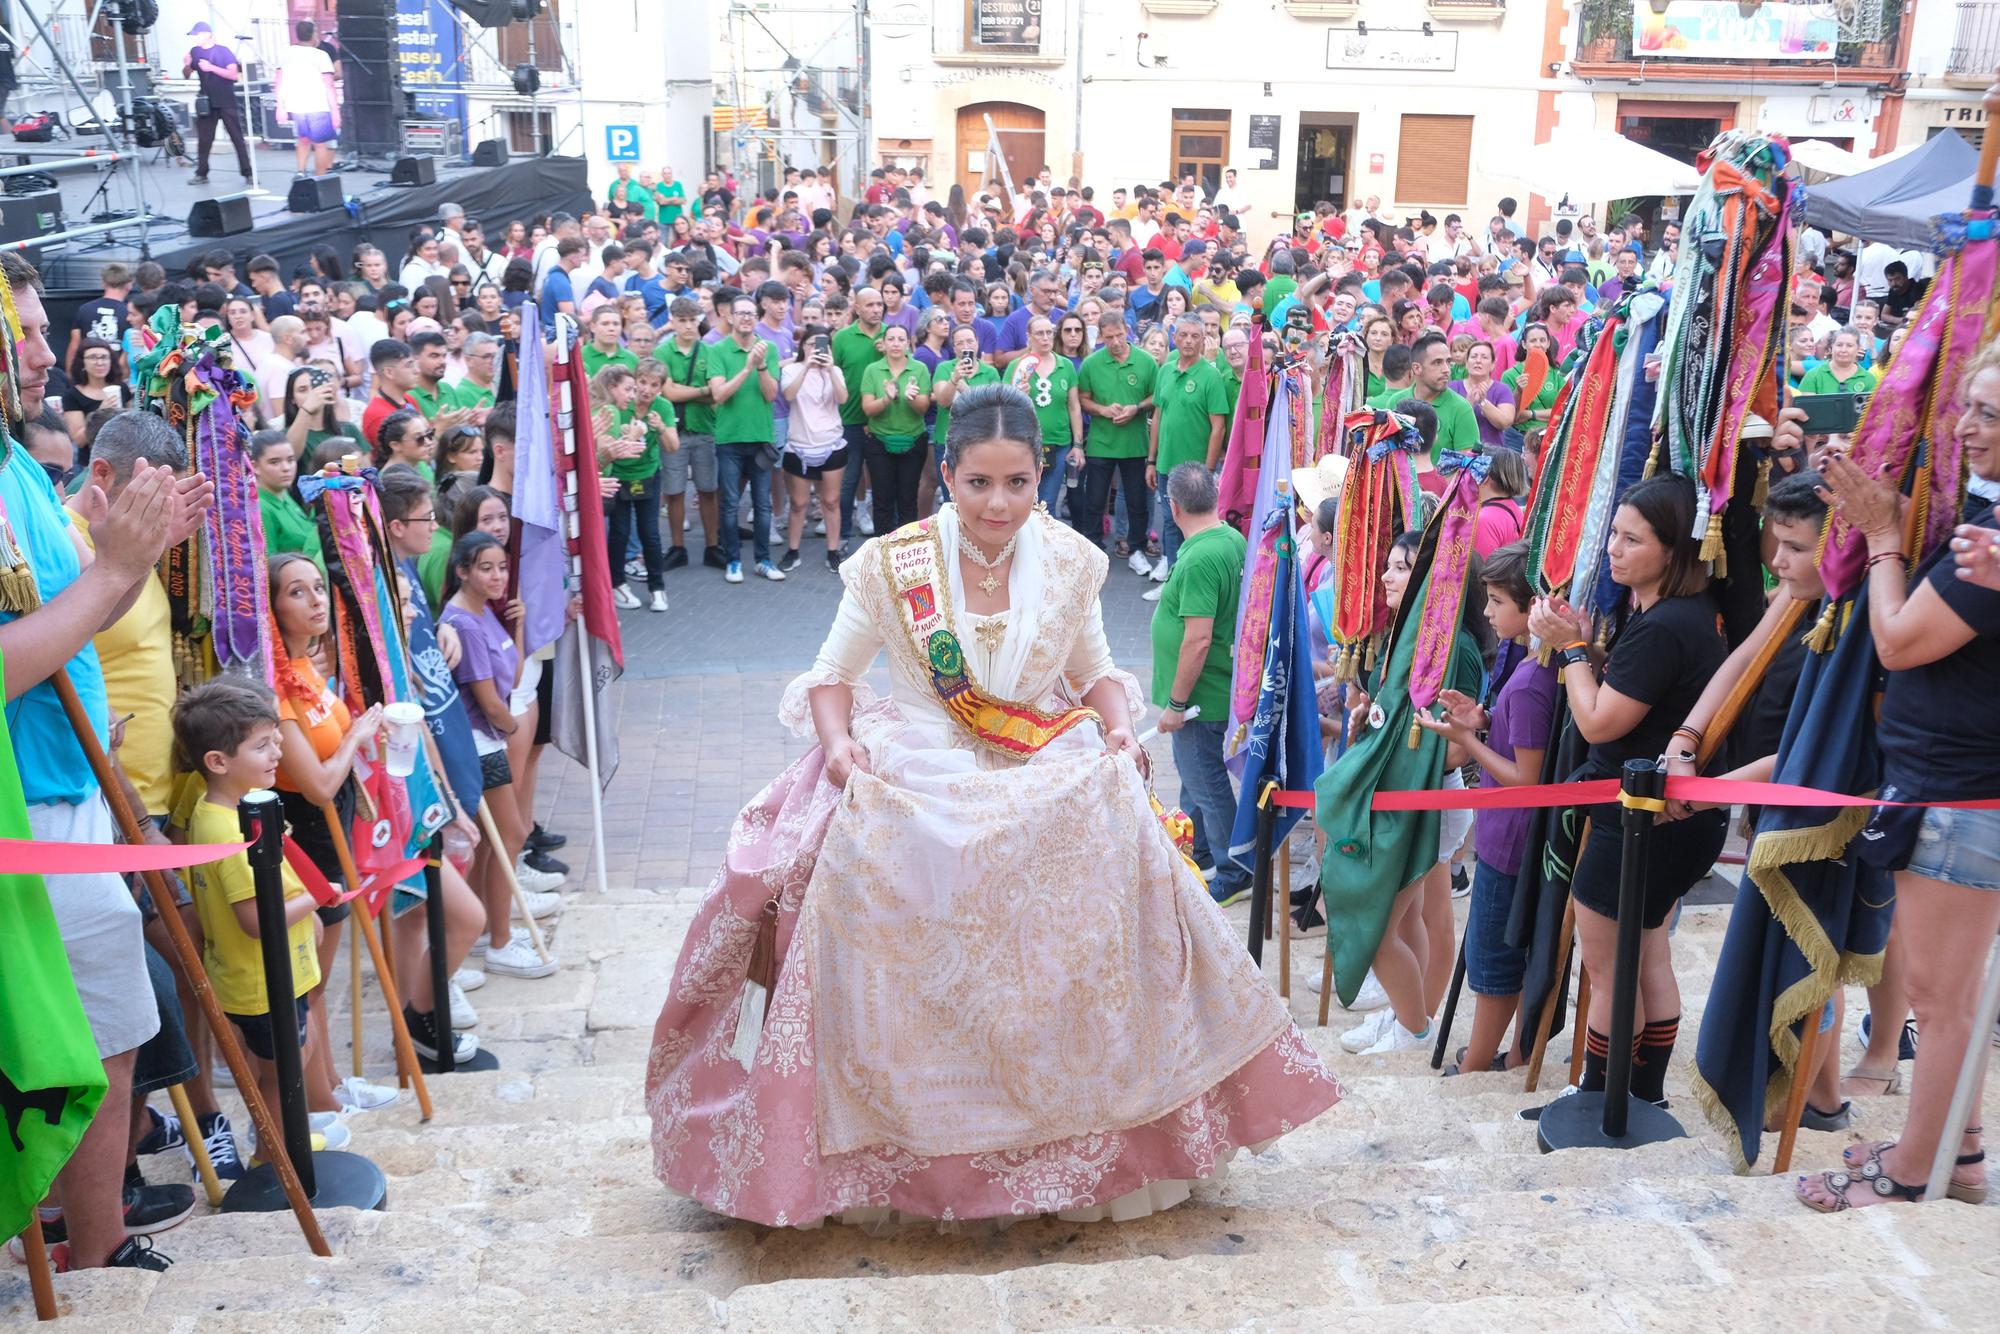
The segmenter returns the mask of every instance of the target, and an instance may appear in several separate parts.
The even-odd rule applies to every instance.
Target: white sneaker
[[[484,986],[486,982],[485,972],[463,965],[452,975],[450,982],[454,989],[454,995],[475,991]],[[483,936],[480,943],[480,953],[484,954],[485,942]]]
[[[1155,582],[1165,582],[1170,572],[1170,564],[1165,556],[1161,556],[1154,562],[1149,577]]]
[[[392,1105],[400,1100],[400,1091],[393,1087],[371,1084],[357,1076],[349,1076],[338,1083],[333,1090],[334,1100],[350,1111],[370,1111]]]
[[[875,530],[871,510],[857,507],[856,520],[858,532],[863,536],[874,536]]]
[[[464,973],[471,971],[470,962],[483,958],[489,948],[489,937],[487,933],[482,933],[469,948],[467,956],[468,963],[467,967],[461,968],[458,974],[453,975],[455,980]],[[483,982],[467,988],[469,990],[477,989],[478,984],[483,986]],[[483,978],[483,973],[479,974]]]
[[[1152,603],[1156,603],[1160,600],[1164,586],[1155,585],[1142,595],[1142,600]]]
[[[454,982],[449,985],[449,991],[452,1026],[455,1030],[469,1029],[478,1025],[479,1019],[476,1011],[465,995],[462,989]]]
[[[663,590],[656,590],[651,593],[649,605],[651,612],[662,613],[669,611],[669,603],[666,595]]]
[[[640,599],[630,591],[626,584],[620,583],[614,590],[613,594],[614,602],[619,609],[639,609],[642,605]]]
[[[634,559],[626,562],[624,569],[626,578],[630,580],[640,580],[646,578],[646,569],[643,559]]]
[[[1368,973],[1352,1004],[1342,1007],[1352,1012],[1379,1011],[1390,1004],[1386,992],[1371,969]]]
[[[814,520],[811,526],[810,535],[821,537],[825,536],[826,530],[824,518]]]
[[[741,584],[744,580],[741,561],[732,561],[727,564],[724,574],[725,581],[732,584]]]
[[[1380,1055],[1428,1047],[1433,1039],[1431,1024],[1427,1021],[1421,1033],[1411,1032],[1393,1019],[1393,1011],[1386,1010],[1376,1012],[1389,1015],[1390,1019],[1379,1039],[1361,1055]]]
[[[523,890],[532,893],[556,890],[564,883],[564,878],[553,872],[538,870],[528,866],[523,862],[517,862],[515,868],[515,876]],[[544,915],[536,912],[537,917]]]
[[[768,581],[779,582],[785,581],[786,575],[774,564],[768,560],[757,563],[757,572]]]
[[[323,1139],[325,1150],[337,1151],[346,1148],[352,1141],[352,1132],[343,1120],[339,1112],[309,1113],[309,1128],[314,1135]]]
[[[1394,1022],[1393,1010],[1383,1009],[1371,1013],[1356,1027],[1343,1033],[1339,1040],[1343,1049],[1351,1053],[1359,1054],[1371,1047],[1380,1039],[1385,1028]]]
[[[549,976],[557,971],[558,965],[555,959],[541,960],[525,932],[515,932],[504,947],[489,950],[487,958],[487,971],[498,975],[533,979]]]
[[[560,913],[564,905],[561,895],[553,892],[533,892],[524,890],[523,899],[526,909],[530,916],[539,921],[552,917]]]
[[[1150,578],[1152,563],[1143,550],[1134,550],[1128,558],[1128,567],[1137,575]]]

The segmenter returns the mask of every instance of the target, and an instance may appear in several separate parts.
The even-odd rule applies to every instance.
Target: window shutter
[[[1401,117],[1395,199],[1399,206],[1426,205],[1467,206],[1473,116],[1406,114]]]

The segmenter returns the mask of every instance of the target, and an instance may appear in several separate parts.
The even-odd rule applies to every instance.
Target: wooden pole
[[[512,896],[526,927],[531,941],[541,962],[549,962],[550,956],[535,919],[529,911],[525,896],[487,804],[481,803],[479,815],[483,832],[490,848],[498,852],[493,863],[499,866],[509,885]],[[493,948],[502,948],[506,942],[492,943]]]
[[[52,1274],[39,1214],[34,1212],[21,1235],[35,1308],[38,1321],[46,1322],[58,1319],[59,1311],[53,1285]]]
[[[407,1074],[417,1095],[422,1123],[432,1119],[433,1108],[401,1010],[401,1002],[384,957],[373,914],[364,895],[357,894],[351,901],[355,909],[353,916],[367,945],[386,1002],[399,1071]],[[329,828],[346,887],[351,890],[362,884],[348,842],[333,803],[321,803],[321,810]]]
[[[1539,1078],[1553,1026],[1554,1011],[1560,999],[1562,981],[1568,974],[1575,927],[1575,909],[1573,899],[1566,899],[1555,954],[1558,961],[1557,984],[1552,986],[1541,1008],[1536,1034],[1530,1050],[1523,1088],[1525,1092],[1536,1092]],[[1585,833],[1587,838],[1588,826],[1586,822]]]
[[[1773,1176],[1788,1172],[1815,1064],[1818,1058],[1823,1012],[1811,1015],[1803,1030],[1792,1082],[1784,1107],[1778,1148],[1773,1163]]]
[[[1569,1085],[1580,1087],[1587,1045],[1588,1017],[1591,995],[1592,976],[1587,966],[1579,962],[1576,998],[1576,1022],[1572,1032],[1572,1051],[1570,1060]]]
[[[361,948],[355,933],[349,932],[348,955],[350,963],[351,1003],[351,1059],[353,1075],[358,1078],[364,1075],[363,976],[361,960]]]
[[[282,1137],[262,1097],[229,1021],[222,1010],[161,872],[147,871],[141,877],[165,930],[167,939],[251,1116],[263,1156],[270,1162],[312,1252],[325,1258],[332,1255],[293,1167],[284,1150]],[[146,841],[79,696],[65,669],[50,677],[72,729],[125,841],[136,846]]]
[[[1279,905],[1285,924],[1279,933],[1280,975],[1279,991],[1282,999],[1290,999],[1290,900],[1292,892],[1288,837],[1275,853],[1278,859]],[[1299,826],[1295,824],[1294,833]]]
[[[1324,1028],[1328,1025],[1330,1001],[1334,988],[1333,964],[1330,937],[1327,942],[1328,948],[1324,954],[1322,972],[1322,983],[1317,1021],[1319,1028]]]
[[[170,1099],[181,1122],[186,1143],[210,1206],[219,1209],[223,1201],[224,1191],[216,1175],[204,1141],[201,1134],[198,1120],[194,1113],[183,1085],[178,1084],[168,1087]]]

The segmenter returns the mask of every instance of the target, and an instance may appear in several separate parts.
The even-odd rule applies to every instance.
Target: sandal
[[[1843,1150],[1843,1162],[1850,1167],[1861,1169],[1893,1145],[1890,1141],[1857,1142]],[[1961,1181],[1954,1176],[1947,1180],[1947,1196],[1952,1199],[1974,1205],[1984,1204],[1989,1195],[1989,1184],[1983,1180],[1975,1184]],[[1954,1165],[1959,1168],[1978,1166],[1985,1162],[1986,1156],[1983,1149],[1972,1154],[1958,1155]],[[1962,1134],[1969,1136],[1983,1135],[1982,1127],[1968,1127]],[[1863,1155],[1861,1161],[1856,1160],[1856,1153]]]
[[[1899,1094],[1903,1089],[1901,1069],[1897,1068],[1881,1076],[1858,1073],[1858,1069],[1843,1074],[1840,1092],[1843,1098],[1862,1097],[1881,1097]]]
[[[1795,1192],[1806,1207],[1822,1213],[1839,1213],[1858,1207],[1848,1199],[1847,1192],[1855,1184],[1863,1184],[1882,1202],[1920,1202],[1926,1193],[1923,1183],[1913,1185],[1895,1180],[1884,1172],[1880,1161],[1887,1144],[1873,1148],[1857,1173],[1842,1171],[1828,1171],[1818,1174],[1820,1185],[1833,1196],[1832,1202],[1825,1203],[1807,1197],[1804,1187],[1813,1177],[1803,1175],[1796,1180]]]

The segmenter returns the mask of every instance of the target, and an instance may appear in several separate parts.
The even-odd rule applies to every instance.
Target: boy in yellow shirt
[[[294,999],[290,1006],[268,1002],[262,959],[254,879],[246,852],[191,869],[193,895],[204,935],[203,962],[217,998],[251,1058],[259,1091],[275,1113],[279,1101],[272,1011],[294,1018],[303,1061],[308,1038],[308,994],[320,981],[316,942],[315,902],[289,864],[282,868]],[[205,781],[205,794],[194,807],[186,826],[189,843],[234,843],[242,838],[237,806],[249,791],[275,785],[282,747],[277,702],[269,687],[234,677],[217,678],[181,695],[173,710],[173,728],[181,765]],[[333,1147],[333,1116],[313,1116],[314,1148]]]

